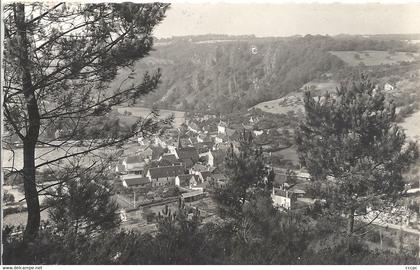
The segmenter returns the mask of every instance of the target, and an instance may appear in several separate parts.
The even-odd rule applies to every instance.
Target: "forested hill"
[[[329,53],[329,51],[350,50],[401,50],[405,51],[414,50],[407,43],[400,41],[388,41],[357,37],[335,38],[327,36],[314,36],[279,38],[257,38],[250,36],[231,37],[227,36],[214,36],[208,39],[202,36],[177,38],[155,41],[155,51],[148,57],[135,65],[136,76],[141,76],[143,71],[161,68],[162,72],[162,82],[158,90],[146,97],[145,104],[155,104],[162,108],[171,108],[185,110],[205,110],[209,109],[223,113],[248,108],[260,102],[281,97],[300,88],[301,86],[327,72],[335,72],[346,64],[337,57]]]

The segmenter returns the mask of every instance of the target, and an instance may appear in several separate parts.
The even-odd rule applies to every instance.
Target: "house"
[[[195,175],[189,174],[182,174],[184,175],[180,175],[176,176],[175,180],[175,184],[176,186],[185,187],[189,187],[192,179],[192,181],[195,181]]]
[[[183,165],[186,170],[189,170],[192,166],[193,168],[194,162],[189,158],[184,158],[186,159],[182,159],[180,160],[182,165]]]
[[[213,149],[214,143],[212,142],[199,142],[192,145],[196,148],[198,152],[200,157],[203,153],[207,153],[209,150]]]
[[[228,125],[224,122],[222,121],[220,121],[218,125],[217,124],[218,134],[226,134],[226,129]]]
[[[140,186],[145,185],[150,183],[150,182],[149,178],[140,176],[141,175],[136,175],[130,174],[132,175],[125,175],[121,176],[121,178],[123,186],[127,188]]]
[[[286,210],[290,210],[293,206],[296,201],[296,197],[294,193],[290,191],[276,188],[273,188],[273,191],[271,197],[273,201],[273,205],[282,209]]]
[[[178,146],[178,143],[175,141],[169,141],[166,143],[166,147],[170,153],[175,154],[176,150]]]
[[[141,146],[139,150],[136,151],[136,155],[141,157],[145,160],[150,160],[159,158],[165,151],[166,145],[162,146],[159,144],[157,145],[153,145]]]
[[[121,160],[116,164],[115,168],[115,172],[119,174],[123,174],[127,173],[125,167],[125,165],[123,165],[123,160]]]
[[[220,174],[212,174],[210,178],[215,181],[226,181],[228,179],[226,175],[222,174],[218,173]]]
[[[384,91],[390,91],[394,90],[394,86],[389,83],[385,83],[384,87]]]
[[[122,162],[122,164],[125,168],[125,172],[129,173],[130,174],[142,174],[145,164],[145,162],[142,156],[138,155],[134,156],[130,156],[125,158]]]
[[[167,143],[160,137],[159,136],[155,136],[154,139],[154,144],[163,148],[166,148],[167,147]]]
[[[181,163],[182,162],[178,160],[174,154],[166,153],[162,155],[158,160],[159,161],[164,161],[169,164],[172,165],[180,165]]]
[[[197,142],[212,142],[212,139],[210,135],[208,134],[202,134],[202,133],[198,135],[197,138]]]
[[[207,177],[208,181],[209,182],[216,186],[220,188],[225,187],[227,184],[228,179],[226,176],[226,175],[219,173],[214,173],[216,174],[212,174]]]
[[[208,167],[204,165],[200,164],[195,164],[189,169],[189,173],[191,174],[198,175],[199,171],[200,172],[208,171]]]
[[[304,171],[295,171],[296,177],[298,180],[311,181],[311,176],[308,172]]]
[[[190,178],[189,187],[191,189],[199,189],[203,190],[204,186],[204,182],[202,181],[201,180],[198,175],[192,175],[194,176]]]
[[[228,139],[227,135],[223,134],[217,134],[219,135],[215,136],[214,140],[216,144],[220,144],[228,141],[229,137]]]
[[[255,136],[259,136],[263,134],[264,132],[264,130],[254,130],[253,133]]]
[[[183,147],[181,148],[177,148],[174,153],[177,158],[181,160],[191,159],[194,162],[192,163],[196,163],[199,159],[199,155],[196,148],[194,147]]]
[[[183,175],[180,175],[175,178],[175,185],[178,186],[194,190],[204,190],[204,184],[199,178],[197,175],[187,174]]]
[[[181,200],[185,202],[190,202],[198,200],[204,197],[204,192],[201,190],[195,190],[193,191],[181,194]]]
[[[201,159],[206,164],[211,167],[215,167],[220,164],[223,163],[225,155],[223,151],[219,150],[209,150],[205,153],[201,153],[200,155]]]
[[[176,176],[185,174],[184,173],[184,166],[182,165],[177,165],[173,166],[166,166],[151,168],[147,171],[146,177],[148,177],[152,183],[153,186],[155,186],[174,185]]]
[[[224,152],[223,152],[219,150],[211,151],[209,150],[208,154],[208,158],[207,162],[208,162],[207,164],[212,167],[215,167],[220,164],[224,162],[225,155]]]
[[[293,189],[292,187],[290,191],[295,195],[296,195],[296,198],[303,198],[305,196],[306,192],[304,190],[294,187]]]
[[[190,130],[196,133],[200,133],[201,131],[201,129],[196,123],[189,121],[187,124],[189,130]]]
[[[207,181],[211,174],[210,171],[201,171],[203,172],[198,172],[196,175],[198,176],[200,181],[203,182]]]

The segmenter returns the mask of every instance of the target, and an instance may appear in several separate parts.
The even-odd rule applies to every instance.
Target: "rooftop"
[[[212,177],[213,179],[218,181],[222,180],[226,180],[227,179],[226,175],[222,174],[213,174]]]
[[[130,156],[126,158],[126,163],[129,164],[141,163],[145,161],[144,160],[142,156]]]
[[[152,168],[149,169],[148,174],[150,174],[151,178],[156,179],[156,178],[171,177],[176,177],[176,176],[184,174],[184,166],[180,165],[176,165],[174,166],[167,166]]]
[[[180,159],[187,159],[189,158],[194,161],[195,159],[195,161],[199,159],[199,156],[197,151],[195,147],[183,147],[185,148],[177,149],[176,150],[177,154]]]
[[[197,196],[203,194],[203,191],[201,190],[194,190],[196,191],[192,191],[187,193],[184,193],[180,196],[183,198],[187,198]]]
[[[141,185],[149,183],[149,179],[145,177],[143,177],[139,175],[125,175],[127,176],[123,177],[123,181],[130,187],[130,186],[134,186]]]

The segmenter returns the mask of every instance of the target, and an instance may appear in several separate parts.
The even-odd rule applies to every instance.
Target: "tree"
[[[371,211],[381,210],[390,205],[398,199],[403,188],[402,174],[418,157],[417,145],[412,142],[407,142],[404,132],[395,122],[395,107],[392,101],[385,100],[384,94],[376,89],[372,82],[363,75],[356,81],[344,83],[337,89],[336,96],[327,93],[320,98],[315,99],[310,92],[306,92],[304,100],[306,113],[305,118],[300,124],[297,131],[296,141],[301,164],[307,168],[314,180],[314,185],[317,189],[316,194],[326,201],[334,212],[347,215],[347,234],[350,238],[356,230],[360,230],[354,228],[354,218],[359,210],[371,209]]]
[[[12,3],[4,7],[4,29],[5,35],[3,104],[5,119],[5,128],[17,135],[23,144],[23,170],[25,195],[28,208],[28,218],[25,233],[27,240],[33,239],[37,233],[40,222],[40,211],[36,179],[36,170],[43,166],[52,166],[60,161],[86,154],[98,149],[120,143],[136,134],[146,135],[159,130],[156,119],[157,113],[152,113],[147,119],[139,119],[136,123],[125,130],[120,130],[119,126],[115,126],[110,133],[105,133],[95,117],[107,115],[112,106],[128,102],[133,103],[141,96],[152,91],[157,87],[160,77],[160,71],[151,74],[145,73],[142,81],[128,84],[135,74],[129,70],[135,61],[146,56],[153,46],[152,31],[155,25],[162,21],[169,4],[128,4],[72,4],[60,3],[52,5],[39,2],[33,3]],[[41,162],[36,158],[35,151],[37,143],[64,150],[65,154],[55,159]],[[59,125],[63,125],[68,129],[65,134],[51,140],[41,141],[41,135],[52,128],[59,129]],[[89,139],[86,148],[80,151],[69,151],[73,146],[69,142],[75,137],[79,139]],[[128,75],[111,84],[120,70],[128,71]],[[61,140],[54,144],[52,140]]]
[[[103,172],[103,167],[98,168],[91,168],[79,177],[68,180],[63,178],[63,184],[58,186],[54,192],[47,190],[45,192],[51,192],[51,197],[47,198],[46,203],[50,219],[49,220],[57,232],[63,235],[71,236],[75,242],[79,236],[85,236],[89,237],[98,232],[118,227],[120,220],[118,212],[119,207],[111,197],[111,187],[105,180],[106,176]]]
[[[3,199],[6,204],[10,203],[14,203],[15,201],[14,195],[9,193],[10,192],[5,191],[4,190]]]
[[[228,179],[226,187],[216,188],[214,195],[220,211],[220,215],[237,218],[241,216],[243,205],[252,197],[256,190],[264,190],[268,195],[271,189],[274,177],[267,168],[262,154],[262,150],[254,146],[251,132],[243,130],[239,138],[239,148],[237,152],[232,144],[227,154],[224,166]]]

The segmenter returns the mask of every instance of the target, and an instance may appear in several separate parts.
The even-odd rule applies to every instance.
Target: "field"
[[[163,110],[164,109],[160,110],[159,109],[160,116],[161,118],[165,118],[173,114],[174,116],[174,127],[180,127],[183,122],[184,124],[185,120],[185,112],[181,111]],[[150,113],[152,109],[141,107],[116,107],[118,111],[120,114],[124,114],[125,111],[133,113],[132,114],[132,116],[143,117],[147,117]],[[128,118],[132,119],[132,117]]]
[[[256,105],[251,108],[256,108],[261,110],[265,112],[276,114],[286,114],[290,111],[304,110],[303,109],[302,93],[297,93],[296,95],[292,95],[285,97],[268,101],[260,103]]]
[[[11,214],[4,217],[3,219],[3,223],[4,225],[15,226],[25,225],[27,221],[27,212],[21,212],[19,213]],[[41,220],[46,221],[48,218],[48,212],[46,211],[42,211],[41,214]]]
[[[294,147],[290,147],[283,150],[271,153],[273,154],[271,155],[278,156],[279,156],[286,160],[290,160],[294,165],[298,165],[299,164],[299,160],[297,152],[297,149]]]
[[[303,113],[303,91],[306,89],[310,89],[313,94],[317,95],[321,95],[327,91],[333,92],[338,85],[338,83],[332,80],[326,81],[312,81],[304,85],[301,89],[282,98],[272,100],[260,103],[256,105],[251,108],[256,108],[260,109],[265,112],[276,114],[286,114],[290,111],[297,111],[301,110]]]
[[[66,149],[62,149],[50,147],[40,147],[36,149],[36,165],[40,164],[44,162],[53,160],[57,158],[84,150],[86,148],[80,147],[73,147]],[[12,151],[3,149],[2,154],[2,167],[9,169],[13,167],[18,170],[23,168],[23,148],[19,148]],[[95,151],[94,155],[87,155],[82,158],[82,161],[86,164],[91,164],[93,160],[97,160],[99,158],[95,155],[99,155],[99,151]],[[64,159],[57,163],[57,165],[61,165],[66,164],[69,160]]]
[[[415,140],[419,140],[420,138],[420,124],[419,126],[420,120],[420,111],[418,111],[411,115],[406,118],[404,122],[399,125],[404,129],[406,134],[410,139]]]
[[[339,86],[339,83],[333,80],[321,81],[316,81],[314,80],[304,85],[301,89],[302,90],[308,89],[315,95],[322,95],[327,91],[331,93],[332,92]]]
[[[387,51],[331,51],[330,53],[338,57],[345,62],[351,66],[356,66],[362,63],[367,66],[374,66],[384,64],[396,64],[403,61],[408,62],[412,62],[419,58],[419,54],[414,53],[400,52],[391,53]]]

